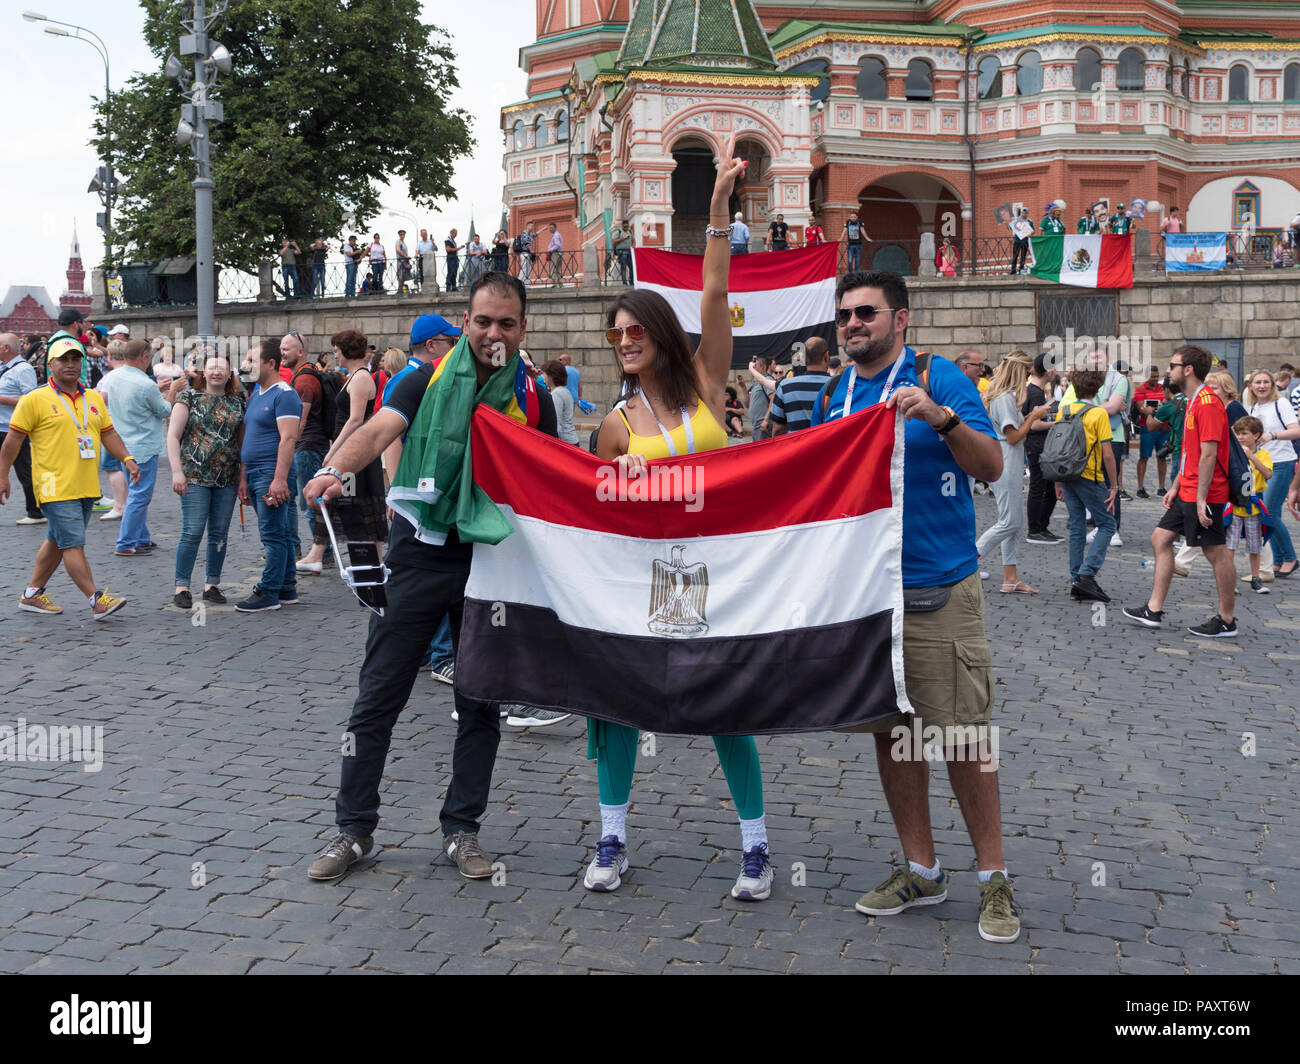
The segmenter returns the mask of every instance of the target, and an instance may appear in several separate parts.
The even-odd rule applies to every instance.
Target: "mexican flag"
[[[1132,235],[1062,235],[1036,236],[1031,239],[1034,261],[1031,271],[1033,276],[1058,283],[1080,287],[1113,289],[1133,287]]]

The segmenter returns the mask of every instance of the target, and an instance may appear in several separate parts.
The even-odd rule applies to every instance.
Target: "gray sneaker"
[[[311,865],[308,872],[309,877],[316,880],[333,880],[342,877],[354,863],[370,854],[373,848],[373,837],[360,838],[344,833],[339,833]]]
[[[599,840],[596,855],[588,866],[584,875],[583,884],[586,889],[601,892],[611,892],[617,890],[621,883],[621,875],[627,871],[629,866],[626,846],[616,835],[608,835]]]
[[[493,871],[492,863],[480,848],[476,834],[462,832],[446,837],[444,841],[444,853],[455,862],[461,875],[471,879],[480,879],[492,877]]]
[[[507,710],[507,725],[514,727],[542,727],[557,723],[571,716],[570,713],[525,706],[518,704],[503,705],[503,710]]]

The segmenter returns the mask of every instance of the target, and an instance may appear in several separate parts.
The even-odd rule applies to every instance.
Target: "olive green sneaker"
[[[867,915],[878,916],[894,915],[914,906],[931,905],[943,902],[947,896],[947,876],[942,870],[938,878],[932,881],[913,874],[908,866],[904,866],[898,869],[884,882],[872,891],[861,897],[855,906],[856,910]]]
[[[1005,943],[1015,942],[1019,936],[1021,927],[1020,916],[1023,910],[1014,900],[1012,883],[1000,872],[995,872],[988,882],[980,883],[979,932],[983,939],[990,942]]]

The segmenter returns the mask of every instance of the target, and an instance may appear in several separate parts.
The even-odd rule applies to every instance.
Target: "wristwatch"
[[[342,484],[344,481],[344,475],[334,467],[330,466],[323,466],[314,473],[313,477],[324,475],[328,475],[332,476]]]
[[[962,420],[956,412],[949,406],[944,406],[940,408],[947,413],[948,417],[946,421],[935,430],[940,436],[945,436],[962,423]]]

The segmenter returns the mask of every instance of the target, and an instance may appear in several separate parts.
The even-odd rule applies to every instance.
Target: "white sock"
[[[742,835],[742,851],[747,853],[757,846],[764,845],[768,842],[765,823],[765,815],[751,820],[739,819]]]
[[[933,868],[928,868],[910,860],[908,862],[909,868],[913,874],[930,881],[936,881],[939,877],[941,873],[941,865],[937,857]]]
[[[1005,878],[1010,879],[1005,868],[998,869],[980,870],[978,873],[978,882],[983,883],[989,882],[993,875],[1000,872]]]
[[[608,805],[601,803],[600,808],[602,824],[601,838],[613,835],[625,844],[627,840],[626,821],[629,803],[618,805]]]
[[[41,589],[38,587],[28,586],[25,593],[25,597],[29,599],[34,598],[41,593]]]

